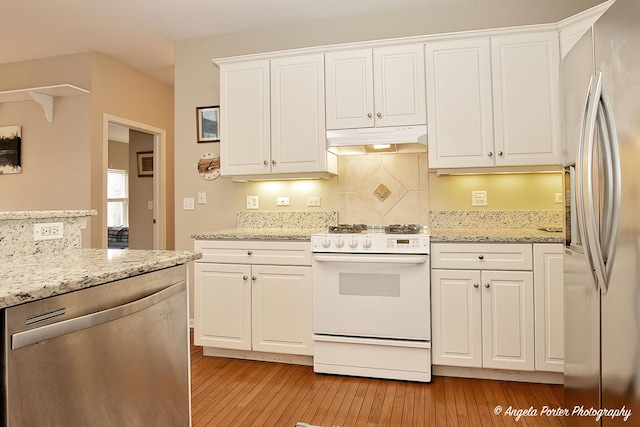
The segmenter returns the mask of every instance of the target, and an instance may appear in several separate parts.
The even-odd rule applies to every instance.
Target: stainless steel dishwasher
[[[3,332],[2,375],[3,425],[8,427],[41,426],[190,426],[189,360],[189,341],[187,317],[187,301],[184,266],[179,266],[6,309],[1,319]]]

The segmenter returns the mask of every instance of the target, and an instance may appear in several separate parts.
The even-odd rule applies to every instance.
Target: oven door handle
[[[399,264],[425,264],[428,260],[428,256],[404,255],[392,256],[365,254],[367,255],[322,255],[314,254],[314,260],[320,262],[352,263],[376,263]]]

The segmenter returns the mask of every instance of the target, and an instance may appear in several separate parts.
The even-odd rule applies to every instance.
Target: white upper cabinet
[[[431,43],[425,45],[429,155],[429,165],[433,168],[459,167],[463,166],[484,167],[494,165],[493,159],[487,155],[493,150],[494,139],[493,130],[493,106],[492,102],[490,42],[489,38]]]
[[[426,44],[428,125],[430,153],[429,168],[463,168],[561,165],[561,154],[558,113],[559,58],[558,35],[555,31],[541,32]]]
[[[495,161],[497,166],[542,165],[561,164],[561,156],[558,103],[559,77],[559,48],[558,33],[553,31],[539,33],[512,35],[491,38],[493,73],[495,139]]]
[[[338,129],[416,125],[426,124],[425,77],[423,44],[346,51],[330,52],[325,55],[326,97],[326,111],[327,129]]]
[[[269,171],[271,158],[270,147],[271,124],[270,119],[270,97],[269,60],[254,61],[223,65],[220,70],[221,108],[220,120],[221,156],[221,175],[241,175],[257,173],[265,173]]]
[[[328,160],[332,154],[326,152],[326,136],[324,98],[324,59],[322,54],[314,54],[222,64],[220,68],[221,100],[221,174],[236,176],[263,176],[273,174],[297,174],[335,172],[335,165]]]

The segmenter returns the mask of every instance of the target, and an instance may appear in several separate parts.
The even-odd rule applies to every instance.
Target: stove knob
[[[331,246],[331,242],[328,237],[325,237],[322,243],[322,247],[327,248],[329,248]]]
[[[358,242],[356,238],[354,237],[353,236],[349,243],[349,246],[352,248],[356,248],[358,246]]]
[[[372,246],[372,242],[369,238],[365,238],[364,242],[363,243],[363,247],[367,249],[371,248]]]
[[[344,242],[341,237],[338,237],[335,243],[335,246],[338,248],[342,248],[344,246]]]

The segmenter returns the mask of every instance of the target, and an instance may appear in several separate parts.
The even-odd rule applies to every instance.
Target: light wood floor
[[[483,380],[436,377],[428,384],[315,374],[312,367],[211,357],[202,357],[202,348],[191,345],[193,427],[224,427],[228,426],[293,427],[299,421],[326,427],[425,426],[517,426],[563,426],[561,418],[545,416],[522,417],[517,422],[514,416],[495,415],[494,410],[498,404],[505,410],[510,406],[514,409],[526,409],[531,406],[539,411],[545,405],[552,408],[562,407],[562,386]]]

